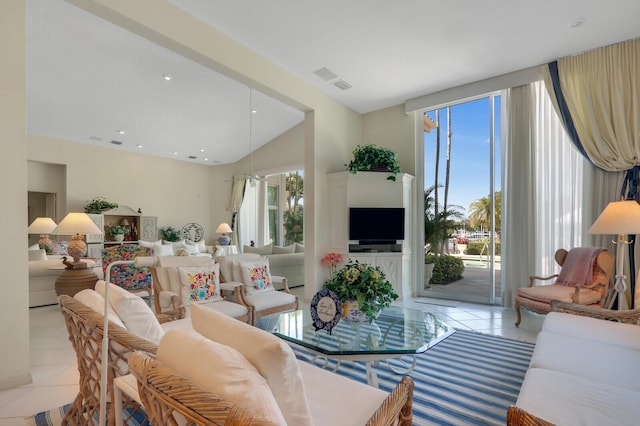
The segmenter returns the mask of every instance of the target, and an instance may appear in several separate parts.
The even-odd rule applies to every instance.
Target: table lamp
[[[220,234],[220,236],[218,240],[219,244],[224,246],[229,245],[231,240],[229,236],[227,234],[233,232],[230,226],[226,223],[222,223],[216,228],[216,233]]]
[[[49,238],[49,234],[55,229],[57,225],[51,218],[45,217],[38,217],[28,226],[28,234],[40,234],[40,239],[38,243],[40,248],[45,250],[47,254],[52,254],[52,242]]]
[[[618,310],[629,309],[625,294],[627,288],[626,277],[624,274],[624,246],[631,243],[625,239],[627,234],[640,234],[640,204],[634,200],[624,200],[609,203],[588,231],[589,234],[609,234],[618,235],[618,241],[612,241],[617,245],[616,258],[616,280],[614,288],[618,293]],[[632,293],[631,298],[635,297]]]
[[[52,234],[57,235],[72,235],[68,248],[68,253],[73,259],[75,263],[79,262],[82,257],[86,255],[87,251],[87,246],[84,240],[84,235],[92,235],[101,234],[102,232],[86,213],[68,213],[58,226],[53,230]]]

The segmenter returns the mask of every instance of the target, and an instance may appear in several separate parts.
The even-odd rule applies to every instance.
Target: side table
[[[87,259],[76,263],[72,262],[66,262],[66,256],[63,260],[63,265],[50,267],[47,269],[58,270],[62,270],[55,282],[55,288],[57,296],[64,294],[68,295],[72,297],[78,292],[84,289],[94,289],[96,281],[100,280],[92,268],[96,267],[100,264],[91,259]]]
[[[236,245],[216,245],[215,248],[215,252],[216,254],[221,256],[225,256],[238,253],[238,250]]]

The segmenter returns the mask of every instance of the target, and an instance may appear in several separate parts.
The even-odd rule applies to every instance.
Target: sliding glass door
[[[424,142],[425,251],[430,262],[435,262],[429,283],[425,283],[423,295],[431,297],[483,303],[499,303],[500,291],[501,176],[500,165],[500,125],[501,95],[495,94],[426,112]]]

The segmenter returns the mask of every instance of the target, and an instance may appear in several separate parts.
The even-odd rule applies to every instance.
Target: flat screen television
[[[404,239],[405,228],[404,219],[404,208],[373,208],[351,207],[349,213],[349,240],[357,240],[364,244],[372,244],[378,242],[393,242]]]

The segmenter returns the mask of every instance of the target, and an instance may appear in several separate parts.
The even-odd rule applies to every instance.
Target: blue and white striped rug
[[[515,403],[534,348],[534,344],[495,336],[459,330],[452,335],[424,353],[417,355],[416,367],[408,375],[414,380],[413,413],[413,425],[505,425],[508,406]],[[380,389],[390,391],[395,387],[401,376],[394,373],[383,362],[373,368],[377,371]],[[338,367],[337,373],[361,382],[366,383],[365,366],[363,362],[343,362]],[[300,359],[306,360],[314,354],[297,347],[292,347]],[[335,369],[336,361],[328,360],[328,368]]]

